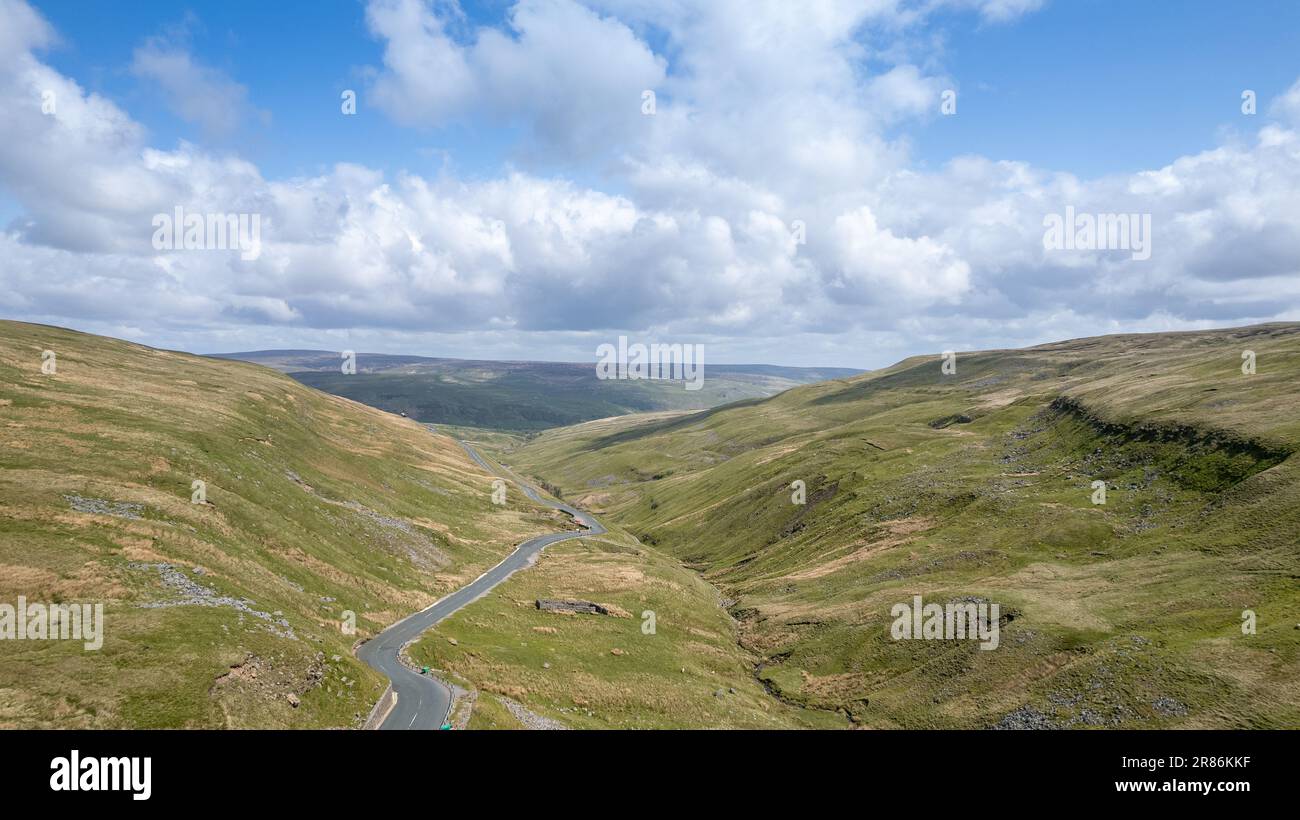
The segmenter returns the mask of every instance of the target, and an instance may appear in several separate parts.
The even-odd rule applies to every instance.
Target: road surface
[[[513,474],[509,474],[528,497],[544,505],[565,511],[589,529],[582,531],[569,531],[538,536],[523,542],[500,563],[469,584],[446,596],[429,607],[394,624],[360,646],[356,653],[360,659],[389,678],[398,697],[396,705],[380,725],[380,729],[438,729],[446,722],[451,707],[451,691],[445,684],[431,676],[422,675],[401,663],[399,656],[401,649],[431,627],[488,592],[518,570],[529,566],[546,546],[560,541],[605,533],[605,528],[592,516],[567,505],[544,498],[532,487]],[[473,460],[489,472],[500,475],[473,447],[462,442],[462,446]]]

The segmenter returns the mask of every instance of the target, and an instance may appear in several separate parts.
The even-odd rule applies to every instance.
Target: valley
[[[956,374],[944,376],[939,357],[918,357],[864,376],[799,387],[774,397],[699,412],[601,420],[553,431],[500,450],[500,457],[697,573],[720,590],[765,686],[787,703],[841,714],[855,725],[878,728],[1277,727],[1297,725],[1300,696],[1300,479],[1293,454],[1300,443],[1300,421],[1294,412],[1300,369],[1300,326],[1273,325],[1222,331],[1101,337],[1015,350],[958,354]],[[922,593],[926,600],[1000,603],[1001,646],[988,653],[965,641],[898,641],[890,639],[890,607]],[[1240,367],[1244,350],[1255,352],[1259,371],[1247,376]],[[1105,504],[1093,504],[1094,482],[1105,482]],[[805,504],[793,502],[795,480],[806,483]],[[1244,635],[1243,623],[1254,616],[1258,632]]]
[[[627,414],[541,431],[425,424],[317,391],[264,366],[158,350],[46,326],[6,322],[0,328],[2,600],[104,605],[99,649],[67,641],[0,641],[0,722],[12,727],[361,727],[389,683],[354,655],[357,644],[444,597],[451,602],[392,646],[408,668],[425,668],[460,692],[449,719],[460,728],[893,728],[1284,727],[1300,723],[1300,480],[1293,455],[1300,443],[1294,407],[1300,376],[1300,325],[1081,339],[1025,349],[958,353],[951,374],[937,355],[716,407]],[[923,604],[972,612],[970,639],[893,628],[896,611]],[[526,541],[547,547],[482,588],[451,597]],[[606,528],[573,537],[571,519],[525,487],[530,483],[599,518]],[[497,475],[509,479],[504,497],[492,498]],[[577,602],[568,612],[541,601]]]

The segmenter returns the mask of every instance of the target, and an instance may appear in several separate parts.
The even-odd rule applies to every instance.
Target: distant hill
[[[705,365],[702,389],[686,390],[683,382],[666,380],[604,380],[597,378],[594,364],[473,360],[358,353],[356,374],[342,374],[340,352],[312,350],[271,350],[219,354],[214,357],[252,362],[277,369],[310,386],[424,422],[519,431],[531,431],[631,413],[667,410],[700,410],[742,400],[768,397],[802,384],[859,375],[864,371],[845,368],[808,368],[767,365]]]

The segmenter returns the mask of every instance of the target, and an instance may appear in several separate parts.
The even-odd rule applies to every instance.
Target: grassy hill
[[[857,725],[877,727],[1294,727],[1300,724],[1300,461],[1300,325],[1270,325],[1232,330],[1093,338],[1023,349],[959,354],[955,375],[943,375],[939,356],[912,358],[885,370],[700,412],[602,420],[544,433],[524,446],[502,448],[500,458],[636,535],[645,546],[678,558],[719,588],[763,684],[788,703],[837,714]],[[919,594],[928,602],[991,601],[1002,606],[1001,646],[984,652],[969,640],[892,640],[890,608]],[[806,482],[806,504],[793,504],[791,483]],[[1256,353],[1257,373],[1242,374],[1243,351]],[[1257,618],[1257,634],[1242,634],[1245,609]],[[1093,504],[1095,481],[1106,482],[1106,504]]]
[[[563,542],[547,548],[530,570],[522,572],[441,623],[410,647],[411,656],[475,693],[468,728],[526,728],[549,720],[571,728],[838,728],[844,721],[828,713],[791,706],[771,697],[752,671],[760,656],[738,644],[736,627],[714,588],[664,551],[644,545],[616,525],[607,535]],[[607,607],[609,615],[577,615],[539,610],[537,599],[589,600]]]
[[[770,396],[797,385],[859,373],[846,368],[803,368],[766,365],[706,365],[703,386],[698,390],[686,390],[682,382],[665,380],[598,380],[593,364],[483,361],[358,353],[356,374],[345,375],[340,371],[341,357],[336,351],[284,350],[225,354],[221,357],[254,362],[283,371],[309,386],[425,422],[517,431],[532,431],[629,413],[674,409],[703,409],[742,399]]]
[[[164,351],[46,326],[0,321],[0,602],[103,602],[106,625],[102,650],[88,651],[74,641],[0,640],[0,727],[89,727],[356,726],[387,683],[351,656],[352,644],[473,578],[529,535],[564,527],[517,492],[503,508],[491,504],[491,480],[454,441],[410,421],[312,390],[275,371],[253,365]],[[41,373],[45,350],[56,354],[56,373]],[[195,480],[206,482],[206,503],[192,503]],[[344,635],[345,610],[356,615],[356,635]]]

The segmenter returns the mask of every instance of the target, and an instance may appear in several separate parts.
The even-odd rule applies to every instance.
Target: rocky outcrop
[[[575,613],[609,615],[613,614],[607,606],[592,602],[577,600],[545,599],[536,599],[536,606],[538,610],[567,613]]]

